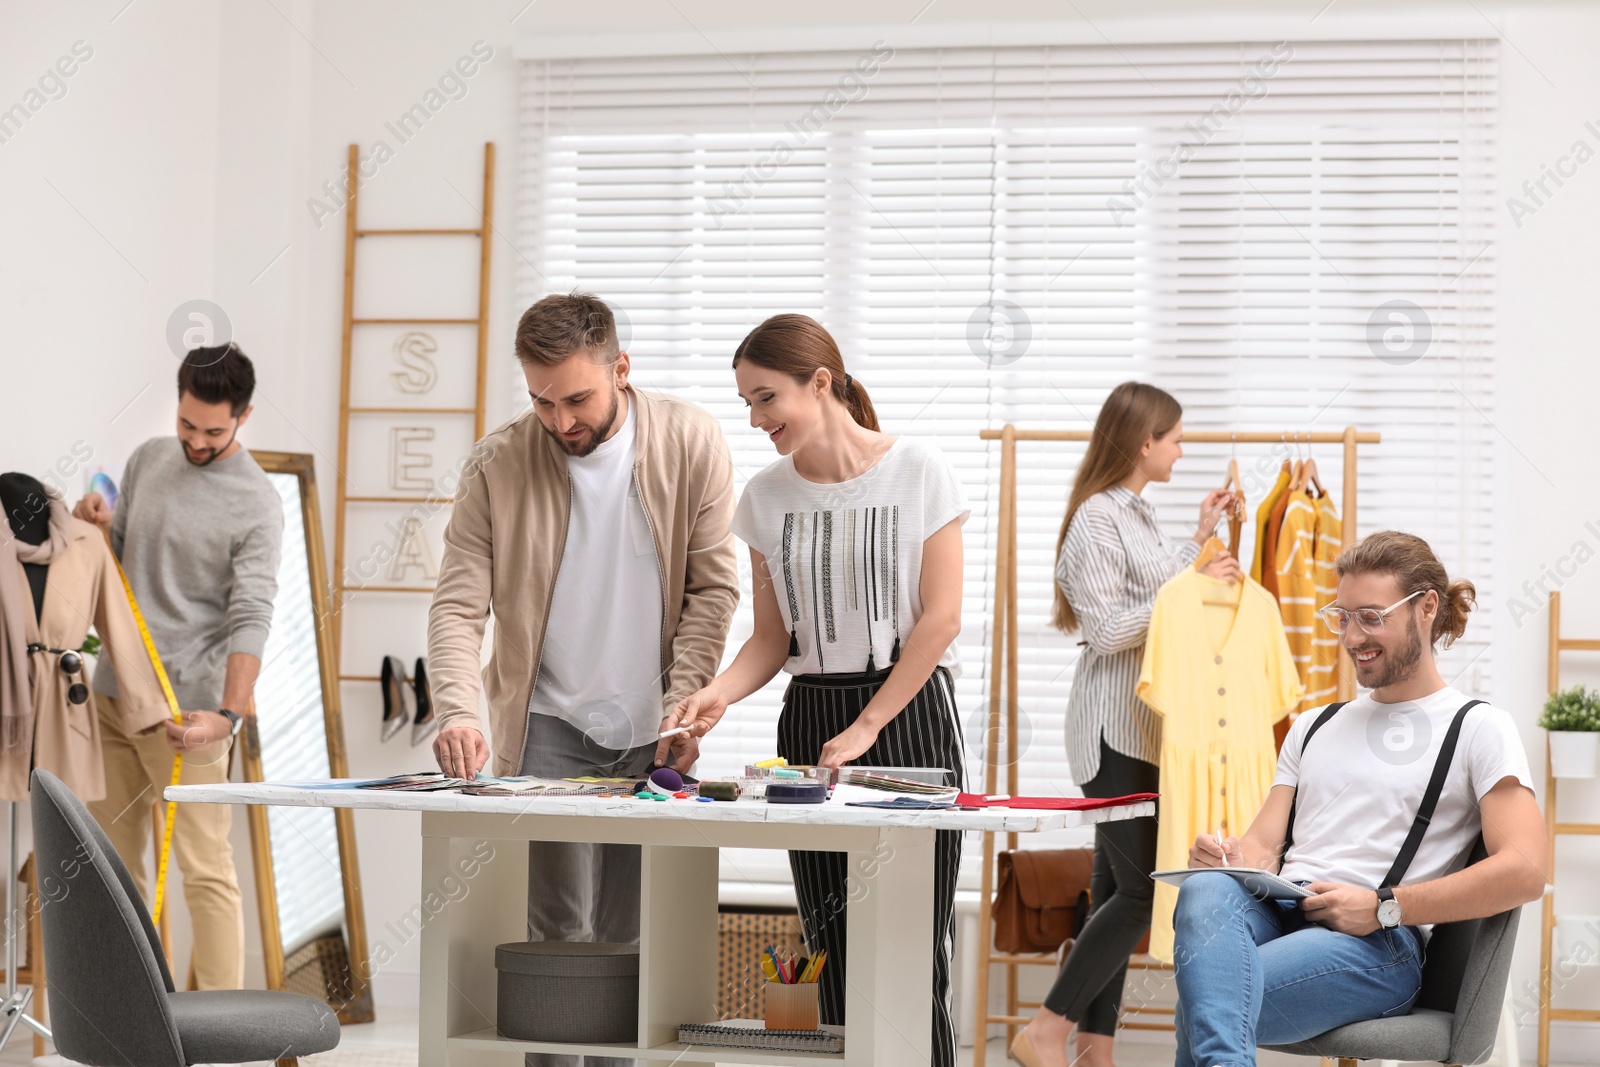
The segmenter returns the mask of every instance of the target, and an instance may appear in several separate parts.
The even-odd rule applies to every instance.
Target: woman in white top
[[[945,768],[947,784],[962,785],[964,756],[952,685],[960,666],[954,642],[960,628],[963,567],[961,524],[970,512],[960,485],[944,457],[923,443],[881,433],[867,391],[845,371],[839,348],[823,326],[804,315],[786,314],[767,319],[743,340],[733,360],[740,393],[751,410],[751,424],[769,435],[781,458],[750,480],[738,504],[731,529],[751,547],[755,629],[727,670],[675,708],[675,718],[699,736],[716,724],[729,705],[751,695],[783,669],[792,674],[778,726],[778,752],[792,763],[835,767],[851,764]],[[829,952],[819,991],[821,1022],[844,1023],[846,856],[840,852],[789,853],[808,949]],[[936,842],[932,1063],[953,1066],[956,1046],[949,1005],[949,964],[961,834],[941,830]]]
[[[1194,536],[1180,541],[1166,537],[1142,491],[1151,482],[1167,482],[1182,452],[1182,407],[1171,395],[1153,385],[1126,381],[1113,389],[1098,414],[1092,439],[1078,469],[1059,537],[1053,626],[1083,638],[1067,710],[1067,743],[1070,769],[1087,797],[1107,797],[1159,791],[1160,721],[1134,692],[1155,597],[1161,585],[1195,560],[1232,498],[1221,489],[1207,495]],[[1025,1067],[1067,1067],[1066,1040],[1076,1029],[1077,1067],[1110,1067],[1128,959],[1151,923],[1158,820],[1140,817],[1096,826],[1091,896],[1095,905],[1038,1014],[1014,1040],[1012,1054]],[[1229,582],[1242,578],[1239,565],[1224,549],[1207,565],[1205,573]]]

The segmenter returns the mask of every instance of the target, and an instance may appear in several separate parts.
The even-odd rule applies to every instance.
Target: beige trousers
[[[241,897],[230,838],[232,806],[186,803],[178,805],[170,855],[181,873],[193,932],[192,966],[196,988],[206,990],[242,988],[243,978],[244,934]],[[162,729],[145,736],[129,736],[123,731],[121,714],[113,699],[96,693],[107,787],[107,797],[88,806],[116,849],[148,904],[152,901],[152,880],[146,868],[153,862],[151,809],[170,781],[174,754]],[[215,784],[227,780],[231,741],[222,741],[184,754],[182,784]],[[185,984],[182,972],[173,975],[181,990]]]

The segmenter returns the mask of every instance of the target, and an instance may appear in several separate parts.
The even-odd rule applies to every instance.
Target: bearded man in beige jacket
[[[546,296],[521,316],[515,344],[534,407],[485,436],[472,451],[457,492],[429,618],[428,662],[439,729],[433,750],[444,773],[469,778],[490,762],[491,749],[479,715],[479,674],[486,619],[495,617],[492,655],[482,674],[495,775],[633,776],[653,768],[659,734],[677,702],[715,676],[737,598],[737,565],[729,524],[734,506],[731,459],[720,426],[710,414],[686,401],[633,388],[610,307],[589,293]],[[637,942],[640,850],[635,846],[537,842],[530,844],[529,928],[533,940]],[[680,734],[669,753],[672,766],[686,771],[698,754],[698,738]],[[529,1057],[553,1065],[556,1057]]]

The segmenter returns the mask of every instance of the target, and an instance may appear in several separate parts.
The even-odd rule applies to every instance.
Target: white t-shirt
[[[796,636],[800,655],[788,658],[784,669],[792,674],[852,674],[867,669],[870,650],[874,670],[888,670],[897,637],[902,648],[922,609],[920,582],[923,542],[950,521],[964,521],[970,512],[961,484],[943,456],[931,446],[901,436],[871,468],[856,478],[825,484],[807,481],[795,471],[792,457],[784,456],[751,478],[741,495],[730,529],[765,559],[785,627]],[[953,642],[939,661],[959,677],[959,655]]]
[[[1292,845],[1280,873],[1291,881],[1326,881],[1377,889],[1399,853],[1417,813],[1451,720],[1470,697],[1448,686],[1421,700],[1382,704],[1365,693],[1342,708],[1319,730],[1306,749],[1304,737],[1323,709],[1302,713],[1285,738],[1273,784],[1298,788]],[[1401,884],[1411,884],[1440,878],[1463,868],[1481,828],[1479,801],[1508,776],[1532,790],[1528,760],[1509,713],[1482,703],[1467,713],[1433,819]]]
[[[585,458],[566,457],[572,484],[571,514],[529,712],[557,717],[585,732],[593,742],[608,749],[621,750],[655,743],[664,713],[661,671],[662,585],[655,547],[633,476],[636,448],[635,402],[630,402],[623,426]]]

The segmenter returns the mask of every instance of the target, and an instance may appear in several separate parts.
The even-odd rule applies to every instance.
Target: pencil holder
[[[814,982],[789,984],[769,980],[765,986],[765,1025],[768,1030],[818,1030],[818,984]]]

